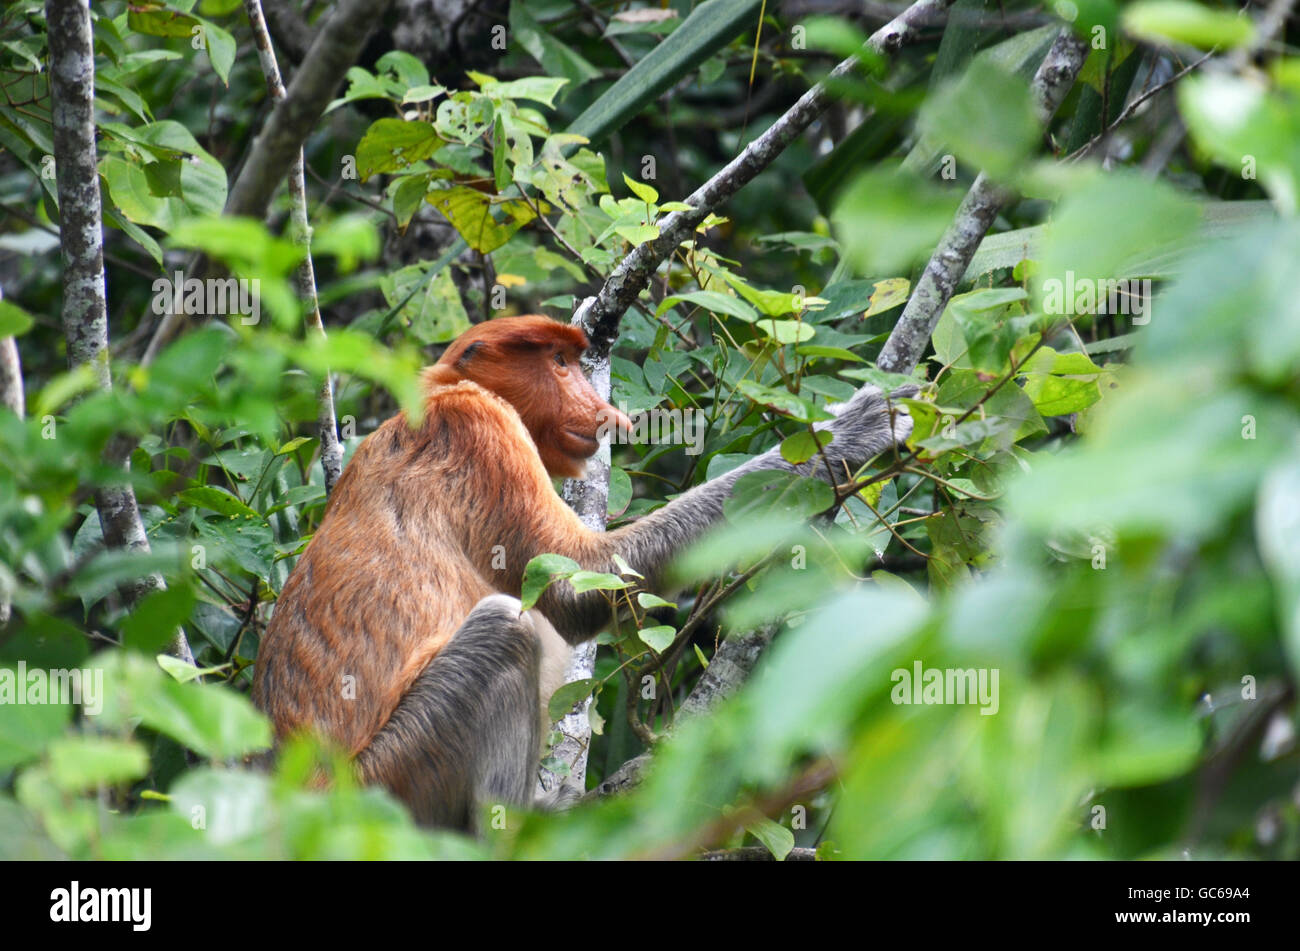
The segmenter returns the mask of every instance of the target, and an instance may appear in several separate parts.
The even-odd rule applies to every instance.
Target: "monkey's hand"
[[[887,398],[877,386],[863,386],[847,403],[833,404],[827,408],[837,417],[833,420],[816,424],[815,429],[830,429],[834,438],[825,451],[831,459],[843,462],[854,470],[881,453],[905,442],[913,428],[913,421],[904,406],[895,400],[913,396],[920,390],[917,386],[907,385],[896,390]]]

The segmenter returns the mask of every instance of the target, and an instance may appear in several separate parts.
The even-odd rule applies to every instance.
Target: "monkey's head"
[[[599,436],[616,428],[631,429],[630,420],[621,412],[599,397],[582,372],[578,360],[589,344],[583,331],[539,315],[499,318],[472,327],[454,341],[435,365],[431,380],[437,383],[471,380],[508,401],[520,415],[550,476],[576,478],[583,476],[585,461],[597,451]]]

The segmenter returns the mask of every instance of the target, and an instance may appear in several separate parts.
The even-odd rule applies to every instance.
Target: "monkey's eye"
[[[561,367],[567,367],[567,362],[564,354],[560,352],[556,352],[554,355],[554,360],[557,365]]]

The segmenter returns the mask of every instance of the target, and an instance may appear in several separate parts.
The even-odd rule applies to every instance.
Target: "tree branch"
[[[392,0],[341,0],[321,28],[287,90],[287,95],[277,103],[261,133],[256,137],[250,154],[229,193],[225,214],[262,218],[280,181],[337,90],[346,72],[355,62],[369,37],[391,4]]]
[[[346,72],[354,63],[372,32],[393,0],[340,0],[327,21],[319,28],[309,50],[288,88],[286,96],[276,104],[229,191],[224,213],[233,216],[247,216],[262,220],[278,186],[335,93]],[[147,365],[183,325],[184,315],[170,313],[165,315],[150,341],[143,360]]]
[[[925,351],[933,331],[956,288],[964,276],[977,249],[1000,210],[1014,196],[1010,190],[995,183],[981,171],[965,196],[952,223],[938,244],[877,360],[878,367],[888,372],[909,373],[916,367]],[[1060,32],[1034,77],[1031,87],[1040,121],[1046,123],[1055,112],[1070,89],[1087,56],[1088,48],[1068,27]]]
[[[692,210],[671,213],[658,221],[659,236],[636,247],[609,275],[581,324],[597,353],[607,353],[613,346],[621,317],[649,282],[656,269],[703,220],[771,164],[780,153],[832,104],[832,85],[856,72],[860,61],[856,55],[838,64],[826,79],[809,90],[793,106],[720,171],[684,200]],[[878,54],[892,54],[915,38],[920,28],[939,21],[954,0],[919,0],[873,34],[863,48]]]
[[[591,700],[590,696],[578,709],[562,718],[557,725],[564,738],[552,749],[551,755],[570,766],[568,776],[561,776],[542,768],[539,778],[539,791],[548,794],[563,788],[576,797],[583,794],[592,732],[588,716]],[[586,479],[567,479],[563,484],[561,495],[587,527],[594,531],[604,531],[607,516],[608,490],[611,466],[610,444],[606,438],[587,464]],[[596,353],[593,347],[582,357],[582,365],[596,392],[608,402],[611,394],[610,357],[608,353]],[[565,683],[593,677],[597,647],[593,640],[577,646],[573,651],[565,677]],[[572,320],[574,325],[581,326],[585,315],[596,300],[588,296],[579,306]]]

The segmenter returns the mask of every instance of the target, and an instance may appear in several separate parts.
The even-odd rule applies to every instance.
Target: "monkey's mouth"
[[[589,457],[595,453],[599,446],[599,442],[595,437],[576,432],[572,430],[565,430],[565,434],[570,437],[579,451],[574,454],[584,458]]]

